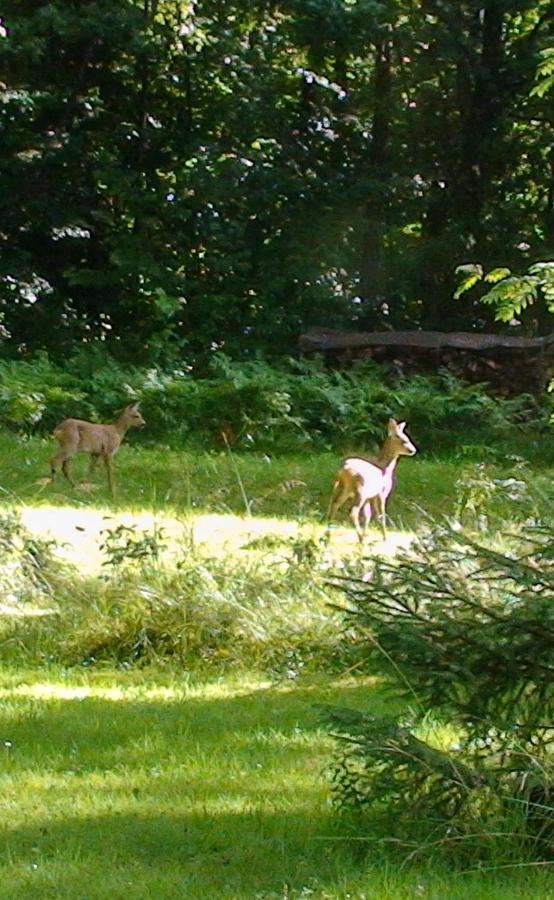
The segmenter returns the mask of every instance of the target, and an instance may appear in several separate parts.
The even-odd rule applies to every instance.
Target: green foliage
[[[484,293],[480,298],[481,302],[494,308],[496,321],[508,323],[517,318],[542,295],[548,312],[554,312],[554,262],[542,262],[531,266],[527,275],[513,275],[508,268],[497,268],[484,275],[480,265],[469,265],[459,266],[455,273],[464,277],[454,295],[456,300],[484,277],[485,282],[493,283],[494,287]]]
[[[501,493],[503,500],[519,505],[519,509],[529,508],[530,491],[528,466],[526,460],[512,454],[507,460],[511,467],[509,476],[494,473],[491,466],[484,462],[461,467],[455,486],[456,503],[455,516],[458,521],[467,521],[479,530],[486,531],[491,527],[496,511],[496,501]],[[518,516],[511,515],[503,517],[509,521]]]
[[[283,3],[159,0],[155,3],[51,0],[41,3],[4,0],[0,36],[0,134],[1,212],[0,337],[11,355],[45,349],[59,361],[96,339],[121,359],[167,368],[184,357],[206,361],[215,346],[236,358],[251,358],[255,352],[291,352],[299,332],[313,324],[410,327],[484,327],[492,320],[487,310],[452,303],[452,266],[473,251],[487,269],[505,261],[512,269],[550,254],[549,155],[552,142],[548,93],[551,77],[550,23],[545,0],[508,1],[475,15],[474,4],[431,3],[425,14],[405,0],[328,0]]]
[[[57,584],[55,559],[53,553],[53,543],[36,538],[24,528],[18,516],[14,512],[4,511],[0,517],[0,588],[3,602],[13,606],[13,611],[17,611],[17,604],[25,603],[42,604],[51,602]]]
[[[537,67],[536,78],[537,83],[531,91],[531,95],[543,98],[547,93],[551,91],[554,86],[554,47],[542,50],[540,54],[541,59]]]
[[[527,851],[540,858],[551,853],[554,834],[552,730],[554,699],[551,663],[554,643],[552,527],[534,525],[505,540],[505,548],[476,541],[459,530],[436,529],[394,563],[378,560],[369,579],[342,583],[351,604],[347,610],[350,627],[373,673],[381,675],[395,695],[411,707],[409,715],[378,717],[353,711],[329,711],[332,729],[344,738],[333,773],[338,803],[382,807],[404,828],[415,818],[435,822],[435,836],[457,835],[463,853],[465,837],[471,847],[471,832],[503,831],[508,841],[527,842]]]
[[[478,264],[464,264],[456,268],[456,275],[462,276],[462,280],[459,285],[454,294],[454,298],[457,299],[479,282],[483,276],[483,268]]]
[[[28,430],[46,425],[50,428],[61,419],[71,414],[76,414],[79,409],[89,410],[85,392],[80,389],[76,380],[49,361],[45,354],[40,354],[31,362],[0,361],[0,422],[5,426]]]
[[[275,366],[260,358],[240,364],[219,353],[203,376],[195,378],[188,367],[162,369],[125,366],[93,347],[68,360],[62,369],[43,355],[31,362],[0,362],[0,424],[25,431],[49,432],[62,419],[69,416],[107,422],[129,400],[140,398],[148,426],[138,440],[165,440],[176,446],[200,441],[213,447],[224,447],[226,439],[233,448],[288,451],[310,447],[368,450],[382,441],[384,424],[391,415],[408,421],[415,441],[432,453],[459,448],[461,429],[464,442],[491,446],[546,426],[549,408],[547,399],[540,404],[527,394],[510,400],[490,396],[483,386],[466,384],[444,371],[435,376],[392,377],[375,365],[364,363],[343,371],[328,370],[318,361],[283,360]]]
[[[102,542],[99,546],[106,558],[103,564],[115,568],[120,567],[126,563],[146,565],[158,561],[161,550],[166,546],[163,528],[155,528],[153,532],[144,531],[138,532],[137,527],[121,524],[111,529],[105,529],[102,533]]]

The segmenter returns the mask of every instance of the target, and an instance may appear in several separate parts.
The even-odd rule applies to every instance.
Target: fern
[[[501,280],[481,298],[483,304],[494,306],[496,310],[495,318],[502,322],[509,322],[516,316],[537,300],[537,292],[540,282],[538,278],[531,276],[526,277],[516,276],[510,276]]]

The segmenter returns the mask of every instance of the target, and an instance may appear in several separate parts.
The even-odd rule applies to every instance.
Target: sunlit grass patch
[[[387,541],[382,541],[378,532],[369,532],[364,548],[359,548],[351,529],[344,525],[335,525],[328,531],[327,526],[284,518],[222,514],[204,514],[197,512],[179,515],[177,511],[115,511],[106,506],[95,508],[44,505],[36,506],[23,505],[13,507],[27,530],[43,540],[55,542],[57,554],[66,561],[72,563],[85,573],[98,573],[109,560],[102,548],[108,534],[121,526],[140,534],[157,535],[160,546],[159,564],[172,565],[193,551],[203,557],[263,555],[277,563],[284,558],[293,544],[328,539],[330,551],[337,556],[359,556],[364,549],[386,554],[393,553],[398,546],[407,546],[411,538],[408,533],[390,531]]]
[[[304,453],[278,455],[183,449],[125,443],[115,460],[117,488],[115,501],[109,495],[102,472],[96,473],[94,490],[86,492],[71,488],[60,476],[54,484],[40,484],[41,478],[48,473],[48,460],[52,451],[51,440],[23,437],[0,430],[0,493],[7,502],[25,506],[73,507],[77,509],[107,509],[113,513],[155,511],[178,518],[192,514],[244,516],[248,514],[258,519],[276,519],[323,525],[333,480],[341,459],[341,452],[309,449]],[[548,514],[553,470],[548,465],[525,462],[524,447],[517,447],[517,454],[490,454],[486,447],[476,447],[474,455],[436,458],[432,455],[433,448],[420,447],[416,458],[399,462],[397,484],[387,506],[393,525],[397,530],[417,530],[429,518],[452,515],[456,509],[459,477],[471,470],[484,480],[522,478],[528,487],[526,499],[514,500],[509,489],[500,487],[488,507],[495,518],[524,517],[530,514]],[[76,456],[75,466],[77,479],[85,474],[86,455]],[[348,529],[347,517],[337,520]]]
[[[335,648],[340,644],[340,624],[328,605],[334,601],[328,579],[344,573],[363,578],[370,577],[376,555],[392,556],[437,518],[454,518],[460,512],[460,491],[470,491],[463,522],[472,529],[487,524],[501,534],[513,517],[517,521],[549,512],[551,492],[549,473],[533,473],[517,460],[518,476],[525,488],[518,500],[511,497],[510,467],[463,468],[454,460],[415,459],[399,464],[398,483],[390,503],[391,525],[386,543],[376,527],[369,527],[365,544],[359,545],[346,513],[328,526],[324,518],[338,455],[328,452],[275,458],[257,454],[234,454],[124,446],[117,461],[121,478],[116,501],[112,502],[100,477],[97,491],[84,494],[63,484],[37,488],[28,476],[37,474],[47,459],[48,443],[34,438],[26,441],[0,433],[0,441],[13,446],[0,461],[0,486],[19,478],[20,493],[5,491],[33,541],[49,542],[53,560],[37,589],[19,591],[20,601],[6,606],[0,625],[6,653],[32,653],[34,659],[93,664],[110,661],[137,666],[167,658],[185,665],[257,665],[295,677],[305,666],[336,666]],[[54,620],[39,627],[17,628],[9,611],[56,611]]]

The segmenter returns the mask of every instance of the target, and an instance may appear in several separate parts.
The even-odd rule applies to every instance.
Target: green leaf
[[[512,276],[504,279],[496,285],[481,298],[482,302],[496,307],[496,321],[509,322],[516,316],[537,300],[537,291],[541,281],[537,277],[529,276]]]
[[[511,275],[511,270],[505,267],[500,267],[492,270],[485,275],[485,281],[489,283],[495,283]]]
[[[554,87],[554,48],[547,48],[540,53],[542,59],[537,68],[536,77],[537,84],[533,88],[530,93],[531,96],[535,96],[541,98]]]
[[[465,264],[457,267],[454,274],[463,276],[463,280],[458,286],[454,294],[454,299],[458,299],[465,293],[473,287],[476,283],[482,279],[483,275],[483,270],[481,265],[477,264]]]
[[[554,262],[549,261],[547,262],[540,262],[533,265],[529,268],[530,274],[535,275],[543,275],[545,274],[550,277],[554,277]]]

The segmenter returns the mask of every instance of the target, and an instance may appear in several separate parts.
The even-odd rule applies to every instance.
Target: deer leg
[[[380,496],[376,496],[372,502],[373,512],[374,510],[375,515],[380,517],[380,522],[383,539],[385,540],[387,539],[386,528],[386,516],[385,499]]]
[[[64,457],[61,464],[62,471],[65,477],[71,485],[73,487],[75,487],[75,483],[72,478],[69,471],[71,457]]]
[[[55,479],[58,466],[60,461],[57,455],[50,460],[50,470],[51,474],[50,479],[53,482]]]
[[[68,459],[64,450],[59,450],[58,452],[50,461],[51,481],[54,481],[58,469],[62,468],[67,477],[66,471],[63,468],[67,459]]]
[[[339,481],[337,481],[334,486],[328,510],[327,516],[328,520],[334,517],[338,511],[346,501],[349,495],[348,489]]]
[[[67,456],[65,452],[61,450],[50,460],[50,468],[51,472],[50,481],[53,482],[56,476],[57,470],[61,467],[63,473],[65,477],[74,488],[75,485],[69,473],[69,465],[71,456]]]
[[[362,508],[364,504],[361,502],[355,502],[350,511],[350,516],[358,537],[360,544],[363,540],[364,534],[364,530],[360,522],[360,515]]]
[[[92,453],[90,457],[89,463],[87,471],[87,478],[90,479],[93,475],[97,464],[99,459],[99,454]]]
[[[103,454],[102,456],[106,470],[107,477],[109,489],[113,498],[115,496],[114,487],[112,467],[112,460],[110,454]]]
[[[369,505],[367,501],[360,506],[359,516],[360,528],[362,537],[359,539],[365,538],[366,533],[367,525],[371,518],[371,514],[369,511]]]
[[[363,535],[365,538],[367,527],[370,522],[372,518],[372,514],[373,510],[372,504],[370,500],[366,500],[362,505],[360,511],[360,519]]]
[[[63,439],[55,435],[58,441],[59,446],[58,451],[50,460],[51,482],[54,481],[57,471],[60,467],[65,477],[74,488],[74,482],[70,475],[69,468],[71,459],[78,449],[79,440],[78,435],[69,434],[63,436]]]

